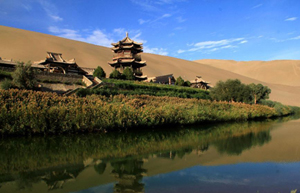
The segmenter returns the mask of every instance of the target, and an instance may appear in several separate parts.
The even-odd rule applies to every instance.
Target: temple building
[[[148,77],[146,81],[144,82],[150,82],[164,84],[174,85],[176,80],[175,79],[173,75],[174,74],[166,74],[168,75],[164,75],[153,77]]]
[[[143,50],[142,43],[138,43],[132,40],[128,37],[128,33],[126,33],[126,37],[122,40],[116,43],[112,43],[112,50],[114,53],[113,57],[113,61],[109,61],[108,64],[112,67],[118,70],[122,73],[125,68],[127,67],[131,67],[133,71],[136,78],[136,79],[141,80],[145,80],[147,76],[142,76],[143,74],[141,68],[145,66],[146,66],[146,61],[142,61],[141,56],[139,53],[143,52]]]
[[[195,79],[189,82],[191,82],[191,87],[196,88],[198,88],[206,90],[212,87],[210,85],[209,86],[210,82],[208,82],[204,80],[203,80],[201,76],[196,76],[196,79]]]
[[[78,74],[82,75],[87,73],[83,70],[76,64],[75,59],[72,59],[68,61],[64,60],[61,53],[47,52],[47,56],[46,59],[40,61],[34,62],[33,66],[39,66],[43,67],[44,71],[50,72],[53,73],[72,74]]]

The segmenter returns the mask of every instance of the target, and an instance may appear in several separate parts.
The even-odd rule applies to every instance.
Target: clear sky
[[[0,25],[24,29],[58,36],[104,46],[111,47],[110,43],[118,41],[125,37],[125,32],[129,31],[129,36],[136,41],[144,43],[144,52],[166,55],[189,60],[204,59],[262,60],[287,59],[300,59],[300,0],[0,0]]]

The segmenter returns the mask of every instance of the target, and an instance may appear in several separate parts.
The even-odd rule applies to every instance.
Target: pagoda
[[[148,77],[144,76],[142,76],[143,74],[141,68],[145,66],[146,66],[146,61],[142,61],[141,59],[141,55],[139,53],[143,52],[143,50],[142,43],[138,43],[134,41],[128,37],[128,33],[126,31],[126,37],[122,40],[116,43],[112,43],[112,50],[114,53],[113,57],[113,61],[109,61],[108,64],[112,67],[118,70],[122,73],[125,68],[127,67],[131,67],[133,71],[136,78],[136,79],[140,80],[144,80]]]

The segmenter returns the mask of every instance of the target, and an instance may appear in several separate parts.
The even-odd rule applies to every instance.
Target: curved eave
[[[119,60],[111,61],[110,61],[107,63],[112,65],[113,64],[119,64],[117,63],[123,64],[128,63],[132,63],[140,65],[144,65],[145,66],[146,65],[146,61],[135,61],[135,59],[129,59],[131,60],[127,59],[125,59],[118,61]]]
[[[120,60],[119,61],[117,60],[107,62],[110,64],[114,64],[121,63],[119,64],[129,63],[133,63],[135,59],[122,59]]]
[[[147,75],[143,75],[145,76],[135,76],[136,79],[142,81],[143,80],[147,80]]]
[[[146,64],[146,61],[135,61],[136,64]]]
[[[144,48],[141,46],[137,46],[132,45],[128,46],[117,46],[110,48],[113,50],[125,49],[129,49],[133,48],[137,50],[141,50]]]
[[[38,62],[34,64],[41,65],[51,64],[66,65],[76,65],[77,67],[77,64],[73,62],[62,62],[48,61],[41,61],[43,62]]]

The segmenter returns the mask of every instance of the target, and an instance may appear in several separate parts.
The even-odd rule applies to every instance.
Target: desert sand
[[[196,62],[209,65],[215,67],[232,72],[251,78],[261,81],[269,83],[279,84],[291,86],[300,86],[300,60],[284,60],[262,61],[244,61],[224,60],[205,59],[201,60],[194,61]]]
[[[199,61],[195,62],[171,57],[152,54],[142,53],[142,59],[147,61],[147,66],[142,69],[144,74],[149,77],[168,74],[172,73],[176,77],[181,76],[186,80],[193,80],[198,74],[214,86],[218,80],[239,79],[245,83],[261,83],[270,87],[272,91],[270,99],[284,104],[300,106],[300,79],[298,73],[300,76],[300,61],[284,61],[289,65],[283,66],[276,61],[266,64],[260,61],[254,62],[257,67],[252,67],[251,62],[245,62],[246,65],[251,64],[245,70],[237,70],[233,68],[231,62],[220,63],[216,62],[207,62],[208,60]],[[113,53],[109,48],[72,40],[45,34],[8,27],[0,26],[0,57],[7,59],[12,59],[16,61],[38,61],[45,58],[47,51],[62,53],[63,59],[68,60],[74,58],[79,66],[84,67],[96,68],[97,66],[101,66],[107,74],[111,73],[112,69],[107,62],[111,60]],[[273,73],[265,70],[269,65]],[[289,73],[293,72],[293,76]],[[259,64],[263,65],[261,68]],[[266,76],[264,80],[264,75]]]

